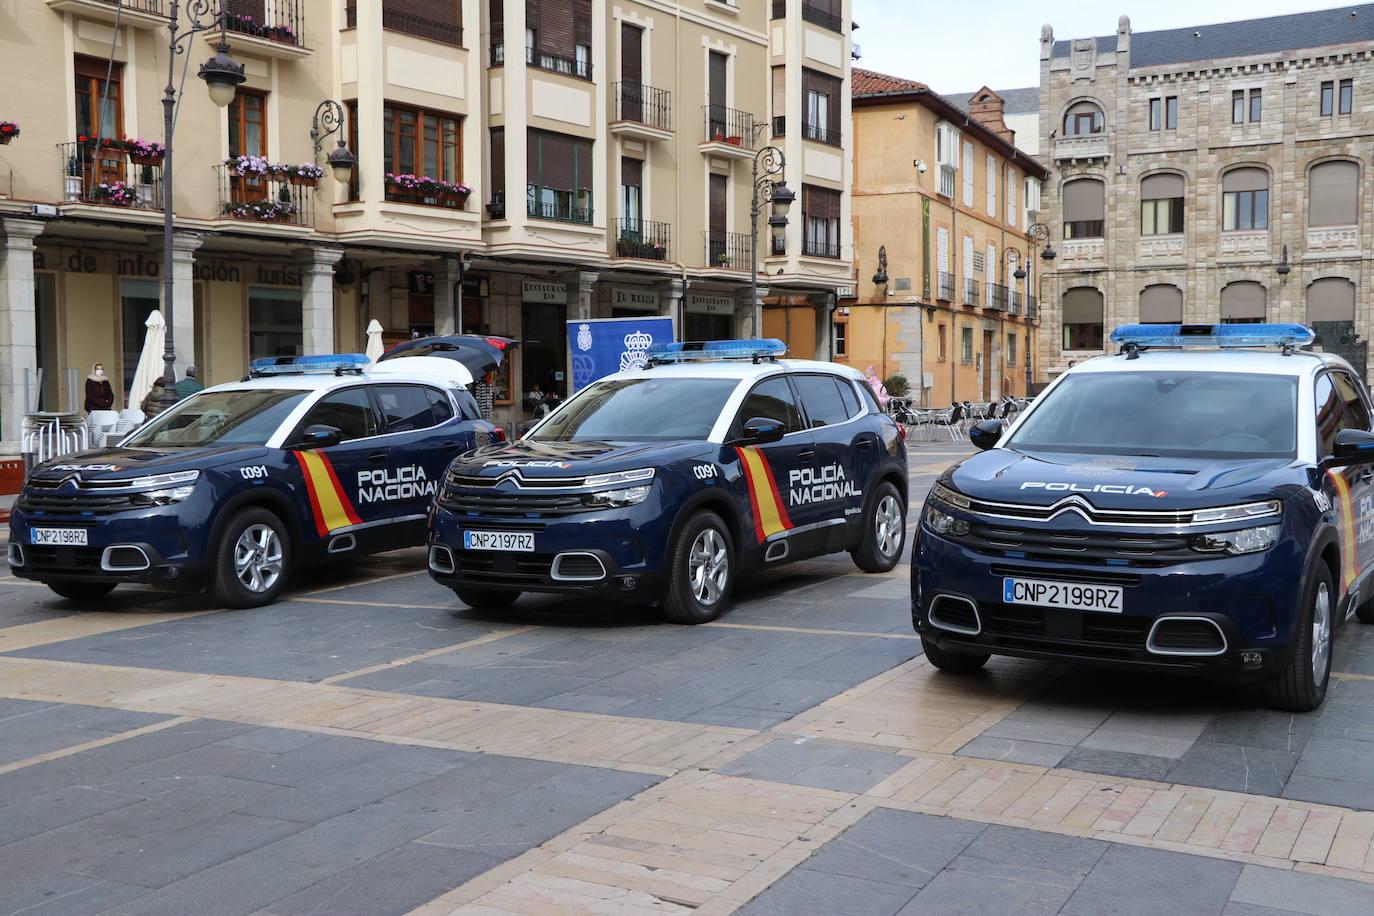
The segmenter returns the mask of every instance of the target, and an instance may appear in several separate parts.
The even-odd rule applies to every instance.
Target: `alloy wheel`
[[[1311,658],[1313,685],[1319,688],[1324,681],[1328,660],[1331,650],[1332,633],[1331,628],[1331,601],[1328,587],[1325,582],[1320,582],[1315,596],[1312,621],[1312,641]]]
[[[892,494],[887,494],[881,499],[875,514],[875,531],[879,552],[885,557],[891,557],[900,549],[903,531],[903,518],[898,500]]]
[[[713,528],[706,528],[698,534],[692,545],[689,555],[688,575],[694,598],[704,607],[711,607],[720,600],[728,581],[729,571],[729,560],[725,543],[719,532]]]
[[[239,535],[234,548],[234,567],[235,575],[244,588],[255,594],[270,590],[281,576],[283,556],[281,540],[274,529],[264,524],[252,524]]]

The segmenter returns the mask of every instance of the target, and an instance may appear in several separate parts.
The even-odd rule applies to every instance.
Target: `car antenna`
[[[1126,359],[1131,360],[1138,359],[1140,355],[1146,348],[1133,341],[1127,341],[1121,345],[1120,353],[1125,355]]]

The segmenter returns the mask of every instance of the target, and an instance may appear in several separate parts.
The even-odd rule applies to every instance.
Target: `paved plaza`
[[[221,611],[207,598],[122,589],[87,613],[39,586],[0,575],[0,914],[332,914],[861,914],[969,913],[1361,914],[1374,913],[1374,628],[1354,624],[1337,643],[1332,690],[1319,712],[1298,716],[1259,710],[1245,693],[1192,681],[997,658],[975,676],[942,675],[925,662],[910,625],[907,564],[882,577],[859,574],[846,555],[798,564],[748,582],[734,611],[713,625],[662,625],[652,612],[528,595],[504,612],[472,612],[422,573],[422,552],[414,549],[308,575],[276,606]],[[939,444],[912,449],[912,505],[965,446]]]

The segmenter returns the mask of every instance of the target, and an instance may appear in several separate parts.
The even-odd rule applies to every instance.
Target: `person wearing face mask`
[[[84,409],[88,411],[97,410],[111,410],[114,402],[114,395],[110,382],[106,376],[103,364],[96,363],[86,380]]]

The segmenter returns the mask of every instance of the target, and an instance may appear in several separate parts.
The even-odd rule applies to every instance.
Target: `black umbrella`
[[[393,358],[431,356],[455,360],[470,370],[474,377],[479,377],[501,365],[509,351],[519,345],[515,340],[492,336],[446,335],[425,337],[399,343],[385,351],[378,361],[384,361]]]

